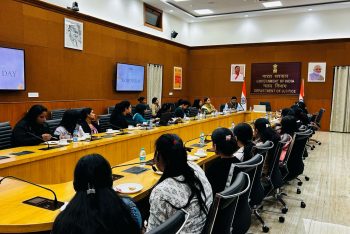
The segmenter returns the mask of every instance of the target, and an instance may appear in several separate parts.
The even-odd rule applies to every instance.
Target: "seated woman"
[[[198,109],[200,112],[201,110],[202,104],[203,104],[202,100],[198,99],[194,99],[194,101],[192,107],[194,107]]]
[[[13,130],[12,137],[12,146],[26,146],[37,145],[45,141],[49,141],[52,137],[51,132],[46,122],[47,113],[47,108],[41,105],[33,105],[26,114],[15,126]]]
[[[113,184],[111,167],[107,160],[100,155],[96,154],[92,154],[84,157],[79,160],[75,168],[73,185],[76,193],[65,209],[56,217],[51,233],[56,234],[66,233],[75,234],[86,233],[95,234],[126,233],[139,234],[141,227],[141,218],[140,213],[133,202],[130,199],[123,201],[112,188]]]
[[[237,163],[241,161],[240,159],[232,155],[236,152],[239,148],[235,138],[230,130],[226,128],[218,128],[212,132],[212,139],[213,145],[215,152],[220,158],[215,159],[212,164],[208,167],[206,171],[206,175],[212,187],[214,196],[217,192],[221,192],[225,189],[225,185],[227,180],[229,171],[232,163]]]
[[[197,164],[187,161],[187,153],[182,141],[176,134],[164,134],[158,138],[155,144],[155,149],[154,160],[159,170],[163,171],[163,175],[153,189],[150,196],[150,215],[148,221],[147,232],[158,226],[171,217],[177,210],[182,209],[186,210],[189,214],[189,218],[182,229],[182,233],[190,233],[197,234],[201,233],[205,225],[208,212],[212,203],[212,189],[202,169]]]
[[[136,112],[133,117],[133,119],[137,124],[141,124],[145,122],[148,122],[143,116],[146,110],[147,110],[147,106],[144,104],[137,104],[135,108],[135,112]]]
[[[59,136],[60,139],[70,139],[73,135],[74,130],[78,130],[78,137],[82,137],[84,135],[84,131],[80,125],[78,125],[78,121],[80,118],[80,113],[75,110],[68,110],[66,111],[65,111],[61,121],[59,125],[56,129],[54,133],[54,135]]]
[[[161,108],[158,112],[156,116],[158,118],[160,118],[163,113],[167,113],[171,111],[171,104],[169,103],[164,103],[161,107]]]
[[[264,161],[263,169],[263,173],[264,175],[268,175],[272,166],[274,153],[276,149],[277,145],[280,140],[280,136],[272,129],[270,123],[267,119],[263,118],[258,118],[254,123],[255,144],[260,144],[265,142],[268,141],[272,141],[274,145],[274,146],[273,150],[270,150],[266,157]]]
[[[152,104],[151,106],[152,116],[155,117],[157,116],[157,113],[160,109],[159,101],[157,97],[153,97],[155,98],[152,98]]]
[[[92,108],[84,108],[81,112],[81,119],[79,123],[85,133],[94,134],[96,134],[100,132],[101,131],[99,126],[96,120],[96,115],[93,110]]]
[[[204,99],[204,103],[201,108],[202,113],[209,114],[210,114],[216,111],[215,107],[211,104],[211,101],[209,97],[205,97]]]
[[[136,122],[132,119],[132,114],[131,116],[132,110],[131,105],[129,101],[123,101],[119,103],[118,102],[115,106],[115,108],[113,111],[110,118],[110,122],[112,126],[113,129],[121,129],[128,128],[128,125],[131,125],[136,126]]]
[[[298,128],[297,127],[297,122],[295,118],[296,117],[290,116],[289,115],[284,117],[283,116],[281,123],[281,130],[280,135],[282,136],[285,134],[289,134],[292,138],[294,135],[296,131],[297,133]],[[291,140],[285,144],[282,149],[282,151],[280,157],[280,162],[283,162],[284,160],[290,144]]]
[[[235,154],[234,152],[234,156],[240,160],[241,162],[250,160],[253,156],[253,149],[254,145],[253,140],[253,131],[250,125],[246,123],[241,123],[237,125],[234,128],[233,132],[238,144],[240,148]]]
[[[137,99],[140,105],[141,104],[147,105],[147,99],[144,97],[142,96]]]

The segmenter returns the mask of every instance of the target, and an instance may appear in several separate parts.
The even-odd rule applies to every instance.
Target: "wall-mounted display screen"
[[[138,65],[127,64],[121,63],[117,63],[116,80],[116,91],[143,91],[144,77],[144,70],[145,70],[144,66]]]
[[[20,49],[16,49],[0,47],[0,90],[25,90],[25,55],[24,50]]]

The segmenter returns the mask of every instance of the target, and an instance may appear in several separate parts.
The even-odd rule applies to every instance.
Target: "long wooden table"
[[[141,147],[145,148],[146,152],[154,152],[154,141],[161,135],[165,133],[173,133],[177,134],[185,141],[192,139],[199,136],[201,132],[209,134],[216,128],[220,126],[229,127],[232,122],[238,123],[250,121],[264,115],[263,113],[247,112],[239,112],[226,115],[221,115],[200,120],[193,120],[180,124],[154,128],[151,130],[144,130],[132,131],[126,135],[119,135],[108,138],[102,138],[96,141],[72,143],[65,147],[43,151],[39,149],[47,147],[44,145],[12,148],[0,151],[0,156],[7,156],[10,158],[0,160],[0,176],[12,175],[38,183],[47,184],[53,184],[71,181],[73,177],[73,172],[77,161],[82,157],[88,154],[97,153],[102,155],[110,161],[111,165],[116,165],[127,161],[137,157]],[[32,151],[33,153],[21,156],[14,156],[13,153],[23,152],[21,151]]]

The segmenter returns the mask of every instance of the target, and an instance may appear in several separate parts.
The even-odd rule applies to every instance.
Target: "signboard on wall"
[[[300,90],[301,72],[301,62],[280,62],[278,63],[253,63],[251,69],[251,94],[276,95],[298,95]]]

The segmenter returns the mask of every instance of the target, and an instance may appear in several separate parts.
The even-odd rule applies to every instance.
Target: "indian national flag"
[[[241,105],[245,112],[247,110],[247,106],[246,93],[246,87],[245,80],[244,80],[242,88],[241,101]]]
[[[302,101],[303,103],[304,99],[304,79],[302,79],[301,86],[300,86],[299,101]]]

